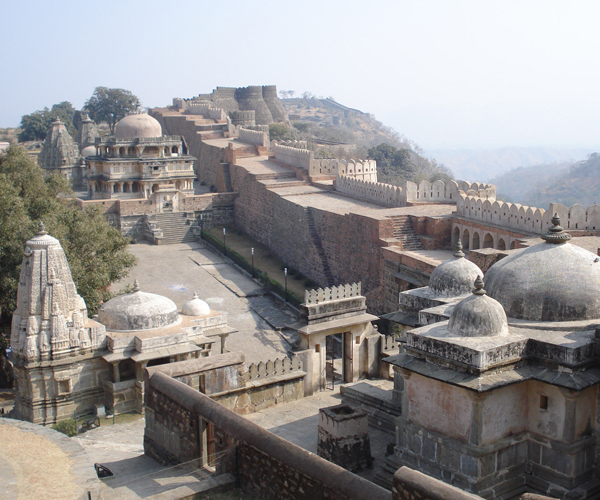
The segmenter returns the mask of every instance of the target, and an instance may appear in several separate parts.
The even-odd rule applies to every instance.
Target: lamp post
[[[285,289],[285,301],[287,304],[288,299],[287,286],[287,279],[288,271],[287,266],[285,269],[284,267],[284,271]]]
[[[226,257],[226,229],[227,228],[223,227],[223,238],[224,254]]]
[[[254,247],[251,248],[252,272],[252,277],[255,278],[254,260]]]

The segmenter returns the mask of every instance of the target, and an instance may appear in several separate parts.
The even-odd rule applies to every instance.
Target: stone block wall
[[[336,191],[361,199],[384,205],[399,207],[406,206],[406,195],[402,188],[398,186],[354,178],[340,174],[335,181],[335,187]]]
[[[276,499],[293,500],[352,500],[356,499],[389,500],[390,492],[276,436],[253,423],[237,415],[211,399],[163,373],[157,372],[150,377],[147,387],[146,400],[148,405],[144,443],[145,453],[163,463],[177,464],[201,458],[200,420],[211,423],[215,429],[215,452],[219,459],[216,464],[217,473],[236,473],[243,490],[257,493],[266,500]]]
[[[260,131],[255,130],[251,130],[244,128],[240,128],[238,136],[239,140],[246,143],[259,145],[265,147],[269,147],[269,140],[268,133]]]
[[[392,496],[393,500],[483,500],[482,497],[468,493],[422,473],[407,467],[402,467],[393,475]]]

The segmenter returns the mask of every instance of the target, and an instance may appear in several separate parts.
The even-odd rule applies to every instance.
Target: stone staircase
[[[394,237],[402,242],[402,249],[407,250],[423,250],[424,248],[421,241],[414,228],[410,216],[402,215],[404,216],[396,216],[390,217],[393,221],[394,228],[393,233]]]
[[[227,192],[233,192],[232,181],[231,183],[230,164],[228,163],[221,163],[223,175],[225,186]]]
[[[161,244],[166,244],[187,243],[195,241],[195,236],[192,228],[198,224],[193,217],[193,212],[189,216],[184,212],[164,212],[150,216],[150,220],[156,223],[158,229],[162,231],[163,237],[160,241]]]
[[[304,207],[305,214],[309,232],[313,243],[322,262],[323,272],[327,282],[327,286],[331,286],[335,285],[335,281],[322,245],[321,239],[316,229],[314,219],[311,211],[309,207]]]

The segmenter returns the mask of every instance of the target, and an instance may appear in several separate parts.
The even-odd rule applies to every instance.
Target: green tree
[[[295,130],[283,124],[279,123],[274,123],[269,125],[269,134],[270,140],[275,140],[279,141],[286,140],[295,140],[296,138]]]
[[[114,134],[114,129],[116,124],[119,120],[135,111],[140,105],[139,99],[129,90],[114,88],[96,87],[91,98],[86,101],[84,108],[89,114],[90,118],[98,124],[104,122],[108,123],[111,134]]]
[[[118,230],[110,226],[98,208],[79,209],[73,200],[67,196],[70,190],[65,179],[56,173],[45,180],[41,169],[20,146],[11,146],[0,158],[0,308],[2,322],[9,321],[16,304],[16,296],[24,243],[36,233],[39,222],[43,221],[49,233],[60,241],[69,262],[74,280],[79,292],[86,302],[90,314],[95,314],[102,302],[112,297],[108,286],[126,275],[135,262],[135,258],[127,252],[127,241]]]
[[[20,125],[21,131],[18,137],[19,142],[39,140],[44,140],[49,132],[51,127],[51,123],[59,118],[65,125],[69,133],[73,136],[76,131],[73,120],[76,111],[72,104],[66,100],[60,103],[53,105],[51,109],[45,108],[23,116]]]
[[[399,184],[407,180],[412,180],[415,173],[415,167],[411,159],[410,149],[399,149],[387,143],[383,143],[368,150],[368,158],[376,160],[379,177],[382,182],[387,182]]]

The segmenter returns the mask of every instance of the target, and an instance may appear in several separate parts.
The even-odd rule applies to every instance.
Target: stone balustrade
[[[306,305],[312,305],[337,300],[361,296],[361,282],[355,283],[316,289],[310,290],[305,290],[304,303]]]

